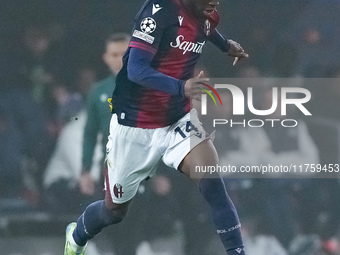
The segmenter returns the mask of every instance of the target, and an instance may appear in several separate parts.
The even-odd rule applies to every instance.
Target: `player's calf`
[[[215,178],[202,178],[199,183],[199,188],[203,196],[210,206],[212,213],[213,220],[217,230],[217,232],[226,250],[228,255],[243,255],[245,254],[243,249],[244,247],[241,235],[241,225],[235,208],[226,191],[224,183],[220,176],[216,175]]]
[[[78,218],[77,222],[77,226],[73,233],[74,242],[80,246],[86,245],[87,241],[91,239],[99,233],[100,233],[102,229],[110,225],[120,223],[123,219],[127,211],[127,207],[122,206],[122,210],[121,211],[118,205],[113,211],[112,208],[108,208],[103,200],[92,203],[88,206],[82,215]]]

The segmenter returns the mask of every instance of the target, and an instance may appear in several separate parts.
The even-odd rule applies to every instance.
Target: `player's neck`
[[[199,15],[196,10],[196,7],[194,1],[188,0],[180,0],[185,8],[185,9],[199,20],[204,19],[204,16],[203,15]]]

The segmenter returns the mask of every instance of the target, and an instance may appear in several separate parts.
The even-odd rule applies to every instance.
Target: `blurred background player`
[[[122,66],[122,58],[128,46],[130,38],[127,34],[118,33],[110,36],[106,42],[106,49],[103,55],[103,60],[110,70],[110,76],[94,84],[88,95],[87,104],[87,117],[83,139],[82,166],[82,171],[79,183],[81,193],[85,195],[93,195],[95,190],[95,183],[91,175],[91,167],[95,148],[99,134],[101,137],[103,155],[105,155],[105,147],[109,133],[109,124],[111,116],[110,108],[107,99],[111,96],[115,86],[115,78]]]
[[[113,94],[112,102],[114,115],[111,120],[109,140],[107,146],[108,177],[105,182],[107,190],[105,200],[95,202],[88,206],[76,223],[71,223],[68,227],[65,254],[85,254],[87,241],[91,239],[107,226],[121,222],[125,216],[132,198],[137,194],[139,183],[153,175],[161,158],[169,166],[179,170],[189,176],[193,162],[201,166],[215,165],[218,161],[217,153],[212,143],[205,133],[197,117],[197,112],[191,109],[191,98],[200,98],[202,83],[209,81],[201,73],[193,79],[194,68],[206,41],[210,41],[222,51],[235,58],[234,64],[241,58],[248,56],[239,44],[222,36],[216,29],[219,19],[216,8],[219,3],[214,0],[176,0],[156,2],[147,0],[135,20],[133,38],[123,59],[123,67],[117,78],[117,86]],[[204,174],[200,174],[194,179],[204,197],[210,206],[217,232],[228,255],[244,254],[239,221],[235,208],[226,192],[224,184],[220,176],[213,179],[204,178]]]

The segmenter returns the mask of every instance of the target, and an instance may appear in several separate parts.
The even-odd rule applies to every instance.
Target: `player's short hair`
[[[130,41],[131,38],[130,35],[129,35],[125,33],[113,33],[115,34],[111,34],[106,40],[105,44],[106,46],[111,43],[116,42],[126,42]]]

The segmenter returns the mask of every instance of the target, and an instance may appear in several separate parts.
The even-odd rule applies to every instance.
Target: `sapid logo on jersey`
[[[275,112],[280,111],[279,117],[273,118],[243,119],[234,120],[232,119],[213,119],[213,127],[220,125],[228,125],[228,127],[235,127],[239,126],[246,127],[261,127],[265,125],[271,125],[272,128],[276,125],[280,125],[284,127],[296,127],[298,124],[298,120],[294,119],[284,119],[283,116],[287,116],[287,105],[293,105],[298,109],[306,116],[313,116],[307,109],[304,104],[310,101],[311,97],[311,92],[305,88],[291,87],[280,87],[282,88],[274,87],[272,89],[272,103],[270,109],[256,109],[254,105],[254,95],[252,86],[247,88],[247,100],[246,102],[244,92],[238,87],[230,84],[216,84],[212,87],[215,89],[227,89],[227,91],[231,93],[232,101],[232,116],[243,116],[246,114],[245,107],[245,101],[249,112],[257,116],[270,116]],[[207,94],[202,94],[201,99],[201,115],[207,115]],[[224,104],[220,103],[222,107],[231,107]],[[295,98],[291,97],[295,94]],[[279,98],[281,103],[279,105]]]
[[[178,48],[183,51],[183,55],[187,53],[187,52],[191,52],[198,53],[198,54],[202,53],[203,47],[205,45],[205,41],[203,42],[198,42],[194,43],[192,42],[186,41],[183,35],[178,35],[175,42],[171,42],[170,45],[170,46],[174,48]]]

